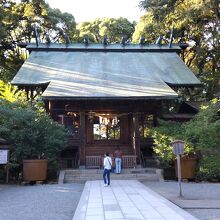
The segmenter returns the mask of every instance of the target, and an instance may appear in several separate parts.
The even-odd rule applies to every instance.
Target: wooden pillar
[[[139,120],[138,113],[133,113],[133,146],[135,153],[137,156],[137,162],[139,165],[141,156],[140,145],[140,141],[139,126]]]
[[[44,106],[46,110],[47,113],[50,114],[49,109],[49,101],[47,100],[45,101],[44,102]]]
[[[34,94],[33,88],[31,88],[30,91],[30,101],[31,105],[32,105],[34,98],[33,92]]]
[[[80,160],[80,165],[85,165],[85,152],[86,136],[86,127],[85,112],[80,112],[80,146],[79,150]]]
[[[155,107],[156,111],[154,112],[153,119],[153,125],[155,128],[158,124],[158,123],[157,119],[161,117],[162,116],[162,112],[163,106],[162,105],[162,101],[158,101],[157,103],[156,101],[156,106]]]
[[[27,100],[29,100],[29,87],[25,87],[26,97]]]
[[[56,120],[53,109],[54,108],[54,104],[52,100],[50,100],[48,104],[49,113],[50,117],[54,120]]]

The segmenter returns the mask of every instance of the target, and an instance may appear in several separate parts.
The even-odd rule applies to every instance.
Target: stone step
[[[100,180],[102,179],[103,169],[76,169],[72,170],[64,170],[60,172],[59,182],[64,183],[85,182],[89,180]],[[111,179],[120,180],[138,180],[145,181],[143,180],[150,181],[157,181],[161,180],[161,177],[158,171],[158,169],[154,168],[141,168],[139,167],[135,169],[122,169],[122,170],[121,174],[116,174],[112,172],[111,175]]]
[[[115,176],[111,176],[111,180],[132,180],[149,181],[159,181],[158,177],[155,173],[154,175],[147,175],[133,176],[120,176],[122,175]],[[102,180],[102,176],[98,175],[100,176],[92,176],[84,178],[82,177],[69,177],[64,179],[64,182],[67,183],[80,183],[85,182],[91,180]]]
[[[76,169],[74,170],[65,170],[65,174],[68,175],[81,175],[85,174],[83,175],[95,174],[99,174],[103,173],[103,169],[86,169],[82,170]],[[121,172],[122,174],[131,173],[156,173],[155,168],[138,168],[136,169],[122,169]]]
[[[140,174],[142,173],[138,174],[140,173],[136,174],[115,174],[111,173],[111,177],[114,178],[122,178],[131,177],[135,178],[139,177],[152,176],[156,175],[157,177],[157,174],[156,173],[148,174]],[[70,178],[78,178],[76,177],[85,178],[96,178],[100,176],[102,176],[102,172],[101,174],[89,175],[65,175],[65,179]]]
[[[111,175],[111,179],[140,179],[138,178],[142,179],[146,178],[147,179],[154,179],[154,180],[158,179],[158,176],[155,174],[151,174],[153,175],[138,175],[134,176],[128,175],[119,175],[115,176]],[[95,176],[89,176],[85,177],[81,176],[71,176],[65,177],[65,180],[83,179],[90,179],[88,180],[92,179],[95,180],[102,179],[102,175],[99,175]]]

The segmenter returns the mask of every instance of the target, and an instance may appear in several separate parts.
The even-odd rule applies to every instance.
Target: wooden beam
[[[80,161],[80,165],[85,165],[85,153],[86,137],[86,128],[85,111],[81,111],[80,114],[80,145],[79,149]]]
[[[133,113],[133,147],[135,151],[136,157],[137,155],[137,162],[139,165],[141,156],[140,145],[140,141],[139,126],[139,117],[138,113]]]

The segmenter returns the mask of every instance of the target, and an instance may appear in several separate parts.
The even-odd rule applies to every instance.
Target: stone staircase
[[[163,180],[163,178],[161,174],[161,170],[156,168],[134,168],[130,169],[122,169],[122,170],[121,174],[119,174],[111,173],[111,179],[114,180],[130,180],[151,181],[159,181]],[[89,180],[101,180],[102,178],[103,170],[101,169],[73,169],[71,170],[64,170],[60,171],[59,179],[59,183],[83,183]]]

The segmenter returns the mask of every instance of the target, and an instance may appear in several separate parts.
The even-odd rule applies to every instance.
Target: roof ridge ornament
[[[173,47],[172,46],[173,38],[174,32],[174,28],[171,29],[171,30],[169,42],[169,48]]]
[[[84,46],[88,46],[89,42],[89,40],[88,36],[85,36],[83,40],[83,43],[86,45]]]
[[[39,46],[40,40],[38,32],[38,30],[40,27],[40,25],[36,22],[34,23],[31,24],[31,25],[33,32],[34,30],[34,35],[37,47]]]
[[[107,35],[104,35],[103,41],[103,45],[106,46],[108,45],[108,39]]]
[[[49,46],[51,42],[51,40],[48,32],[45,32],[45,36],[46,44]]]
[[[126,46],[127,42],[127,37],[125,36],[123,36],[121,40],[121,42],[122,46]]]
[[[163,35],[160,35],[157,39],[155,43],[156,44],[159,46],[161,46],[162,45]]]
[[[66,45],[69,46],[67,45],[71,43],[68,33],[64,33],[64,37]]]
[[[66,46],[67,48],[68,46],[71,42],[69,36],[66,29],[66,31],[64,31],[61,27],[59,31],[60,33],[60,35],[64,38]]]
[[[145,37],[143,35],[140,37],[139,44],[142,46],[144,46],[146,42],[145,41]]]

